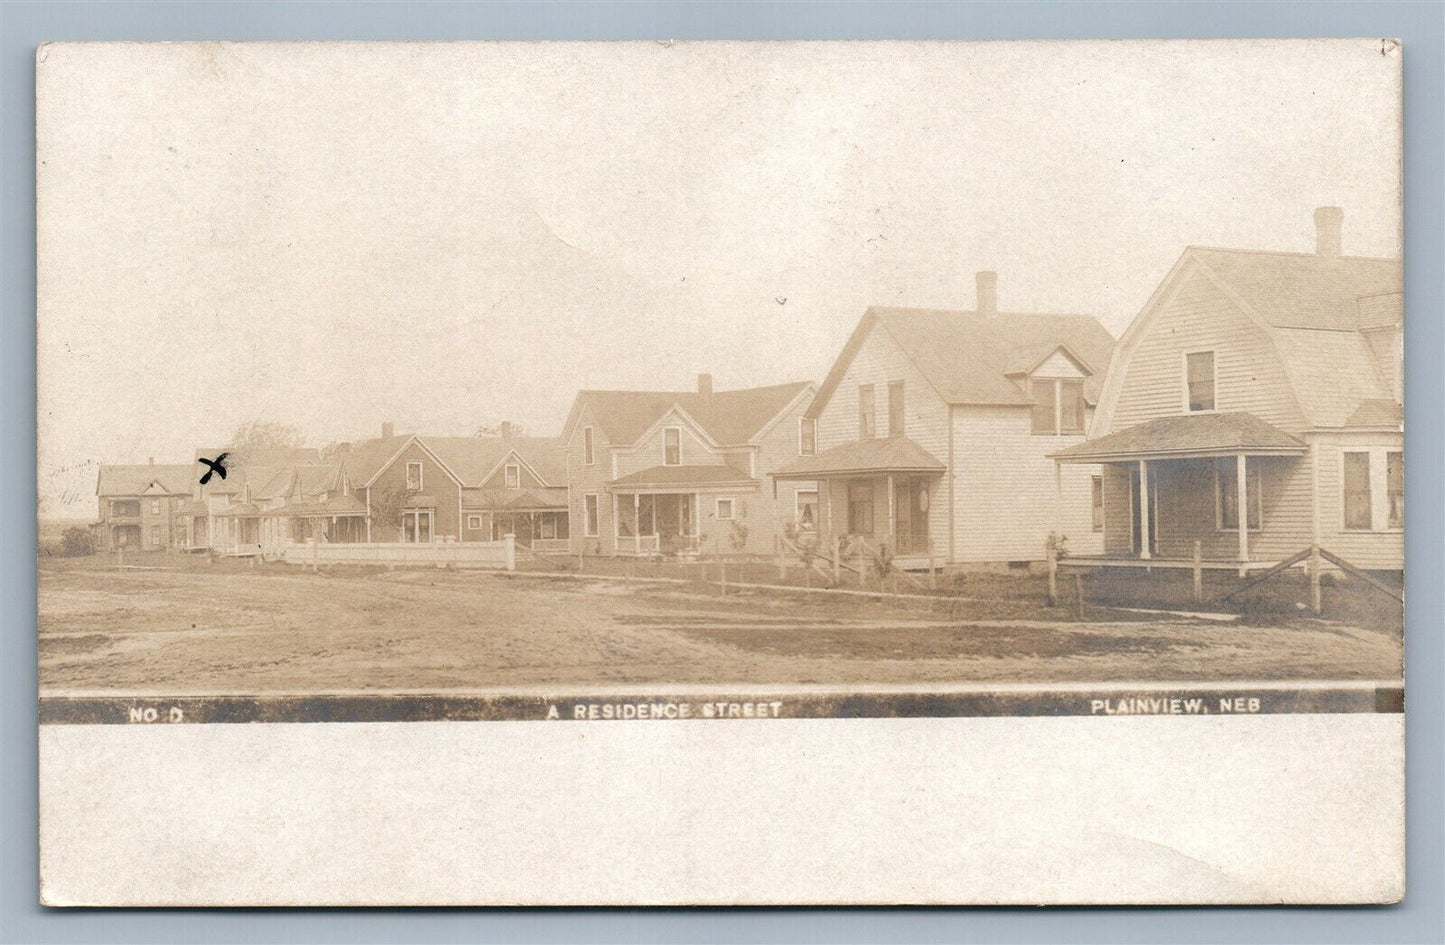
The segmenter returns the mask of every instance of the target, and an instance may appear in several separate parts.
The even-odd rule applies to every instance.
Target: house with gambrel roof
[[[889,548],[901,568],[920,568],[935,564],[1027,562],[1045,558],[1051,531],[1067,536],[1068,547],[1085,551],[1102,548],[1102,533],[1089,508],[1095,470],[1071,467],[1059,473],[1049,456],[1061,448],[1082,442],[1100,393],[1115,339],[1092,316],[999,312],[995,273],[977,274],[977,307],[971,311],[873,307],[865,311],[802,421],[815,449],[774,472],[778,482],[817,481],[820,536],[826,549],[840,539]]]
[[[712,554],[772,554],[787,523],[810,528],[816,514],[816,488],[809,482],[793,482],[778,490],[768,474],[798,456],[805,446],[801,421],[816,388],[808,381],[715,392],[710,375],[702,374],[694,391],[582,390],[576,397],[563,431],[573,550],[605,555],[646,555],[697,552]]]
[[[1401,260],[1342,255],[1342,210],[1330,206],[1316,210],[1316,252],[1305,253],[1187,247],[1117,345],[1089,440],[1057,453],[1062,469],[1103,464],[1104,555],[1112,561],[1155,566],[1192,558],[1196,542],[1205,562],[1245,571],[1269,566],[1319,546],[1361,568],[1391,570],[1403,568],[1403,272]]]

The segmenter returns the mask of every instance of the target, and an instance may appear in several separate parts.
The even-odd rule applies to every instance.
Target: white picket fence
[[[476,542],[382,543],[331,543],[325,542],[289,543],[281,550],[280,557],[288,563],[301,565],[374,564],[515,570],[516,564],[515,536],[508,535],[499,541]]]

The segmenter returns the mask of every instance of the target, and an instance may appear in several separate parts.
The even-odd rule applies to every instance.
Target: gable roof
[[[1032,360],[1035,367],[1062,346],[1071,357],[1093,372],[1085,379],[1085,399],[1096,403],[1115,338],[1093,316],[1020,313],[983,314],[967,311],[869,307],[835,363],[807,415],[817,417],[845,375],[853,357],[871,330],[884,329],[946,403],[980,405],[1029,405],[1031,401],[1023,389],[1008,377]]]
[[[566,429],[569,434],[583,405],[589,408],[593,419],[613,446],[633,444],[673,407],[678,407],[721,446],[732,446],[748,443],[763,430],[790,404],[813,385],[808,380],[770,386],[705,393],[694,391],[583,390],[579,393]]]
[[[1309,328],[1340,331],[1356,331],[1391,314],[1389,303],[1362,304],[1362,300],[1384,296],[1387,300],[1403,291],[1402,260],[1190,246],[1186,252],[1204,264],[1228,288],[1247,303],[1262,320],[1275,328]]]
[[[166,492],[173,495],[190,494],[199,474],[192,476],[193,468],[190,464],[139,464],[135,465],[103,465],[99,467],[96,494],[100,496],[137,496],[142,494],[155,482]]]
[[[566,482],[566,456],[561,439],[554,437],[515,436],[425,436],[419,437],[467,487],[480,486],[497,468],[509,454],[515,452],[518,458],[548,485],[560,485]]]

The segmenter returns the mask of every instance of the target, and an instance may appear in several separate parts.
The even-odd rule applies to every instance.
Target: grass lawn
[[[251,693],[374,690],[443,691],[505,687],[565,688],[615,684],[834,684],[974,682],[1098,682],[1147,680],[1400,679],[1402,646],[1399,630],[1270,610],[1264,620],[1210,621],[1178,615],[1145,615],[1089,604],[1079,621],[1067,610],[1046,608],[1035,593],[996,594],[990,600],[909,601],[767,591],[736,592],[724,597],[704,586],[449,571],[337,569],[316,574],[294,567],[156,555],[137,556],[119,571],[111,558],[43,559],[40,564],[40,675],[42,692]],[[971,587],[1029,590],[1028,578],[994,574]]]

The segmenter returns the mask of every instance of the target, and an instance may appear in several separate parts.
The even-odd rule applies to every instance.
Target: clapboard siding
[[[1404,560],[1404,536],[1402,530],[1387,528],[1385,517],[1385,452],[1403,449],[1403,434],[1362,434],[1326,433],[1315,436],[1315,445],[1319,458],[1319,485],[1322,546],[1357,566],[1368,569],[1402,569]],[[1371,530],[1346,529],[1343,524],[1342,453],[1351,450],[1368,451],[1371,456],[1371,486],[1374,510]]]
[[[569,532],[572,552],[584,551],[588,553],[612,553],[611,538],[613,534],[612,503],[606,487],[611,478],[611,447],[600,425],[596,424],[590,407],[583,406],[567,446],[567,474],[569,513]],[[585,499],[586,494],[596,494],[598,498],[598,536],[586,536]],[[590,426],[593,431],[595,464],[585,464],[584,432]]]
[[[817,483],[809,481],[772,481],[770,474],[780,468],[799,459],[799,424],[801,418],[811,405],[812,397],[811,391],[800,398],[759,438],[755,462],[756,473],[761,483],[760,494],[763,512],[769,516],[771,527],[767,540],[771,551],[771,536],[784,534],[786,525],[796,520],[796,493],[817,490]]]
[[[693,466],[702,465],[727,465],[727,458],[700,438],[690,423],[673,413],[669,413],[660,424],[655,426],[648,436],[638,442],[635,447],[616,448],[616,474],[618,478],[665,464],[664,446],[666,428],[680,428],[680,464]],[[745,456],[740,462],[740,467],[746,474],[747,462]]]
[[[948,407],[883,327],[875,323],[855,354],[844,375],[818,419],[818,446],[820,450],[859,440],[859,411],[858,390],[860,385],[873,384],[875,391],[875,431],[880,437],[887,434],[889,383],[898,380],[904,381],[905,422],[904,434],[918,443],[942,462],[947,454],[948,432]]]
[[[1216,410],[1223,412],[1247,412],[1292,432],[1302,430],[1306,425],[1275,347],[1268,334],[1219,290],[1207,276],[1196,270],[1185,277],[1175,297],[1160,309],[1134,343],[1121,367],[1124,372],[1110,430],[1095,431],[1095,435],[1118,431],[1139,423],[1184,412],[1183,351],[1214,350],[1216,366]]]
[[[1030,413],[1027,407],[961,406],[955,409],[955,495],[954,500],[956,561],[983,562],[1044,559],[1049,534],[1057,529],[1067,536],[1069,548],[1074,554],[1097,553],[1102,550],[1102,534],[1091,530],[1092,476],[1100,474],[1098,466],[1064,465],[1061,470],[1062,507],[1056,494],[1055,465],[1048,455],[1083,441],[1083,436],[1032,435]]]

